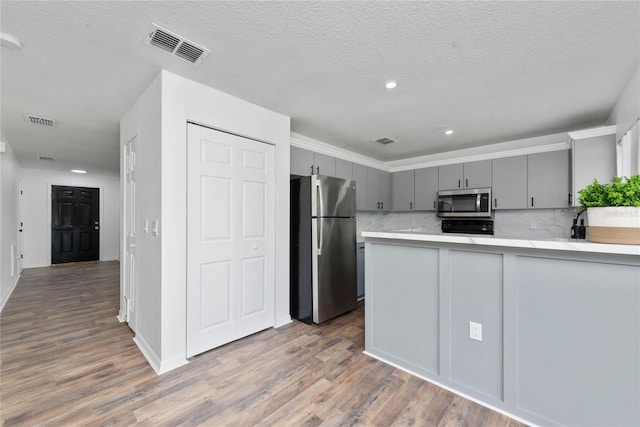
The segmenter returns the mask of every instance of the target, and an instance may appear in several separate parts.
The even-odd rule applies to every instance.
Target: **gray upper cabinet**
[[[385,171],[379,170],[374,168],[366,167],[367,172],[367,176],[366,180],[367,184],[366,193],[366,210],[380,210],[387,211],[391,209],[391,174]]]
[[[336,160],[334,157],[318,153],[314,153],[314,173],[320,175],[335,176],[336,172]]]
[[[445,190],[464,188],[470,188],[491,187],[491,160],[483,160],[479,161],[440,166],[439,169],[439,190]]]
[[[528,155],[528,193],[527,206],[530,208],[566,208],[570,206],[570,169],[569,150],[561,150]]]
[[[415,202],[414,187],[414,170],[396,172],[392,173],[392,207],[394,211],[409,211],[415,209],[414,202]]]
[[[290,150],[290,174],[305,176],[312,174],[312,169],[314,162],[314,153],[311,151],[305,150],[291,145]]]
[[[468,162],[463,164],[464,174],[464,188],[471,188],[492,187],[492,160],[483,160],[481,161]]]
[[[462,188],[463,170],[463,164],[456,164],[446,165],[438,167],[438,174],[439,190],[446,190]]]
[[[493,209],[527,209],[527,155],[495,159],[492,162],[493,202]]]
[[[367,185],[367,173],[368,167],[358,164],[352,164],[353,180],[356,181],[356,210],[368,210],[367,205],[367,194],[368,190]]]
[[[331,176],[335,176],[336,172],[336,159],[333,157],[292,146],[291,145],[290,152],[291,159],[290,170],[290,174],[306,176],[314,174],[318,174]]]
[[[379,197],[381,204],[381,210],[387,211],[391,210],[392,204],[392,180],[391,173],[384,171],[379,170]]]
[[[572,202],[573,206],[578,206],[578,191],[591,184],[595,178],[602,183],[606,183],[610,182],[611,178],[616,175],[616,149],[615,134],[611,134],[581,139],[575,139],[571,141],[572,149]]]
[[[352,162],[336,158],[335,163],[336,171],[335,176],[339,178],[351,180],[353,179],[353,166]]]
[[[415,196],[414,204],[415,210],[430,211],[435,211],[436,207],[437,194],[438,190],[438,167],[432,167],[430,168],[424,168],[415,170],[414,192]]]

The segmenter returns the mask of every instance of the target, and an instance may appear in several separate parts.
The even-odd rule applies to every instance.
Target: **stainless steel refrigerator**
[[[356,185],[355,181],[319,175],[291,179],[290,281],[291,317],[307,323],[320,323],[354,309],[357,303],[356,232],[355,213]]]

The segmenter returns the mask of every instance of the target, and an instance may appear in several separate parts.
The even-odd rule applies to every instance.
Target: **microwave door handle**
[[[479,193],[476,198],[476,212],[480,212],[481,208],[481,194]]]

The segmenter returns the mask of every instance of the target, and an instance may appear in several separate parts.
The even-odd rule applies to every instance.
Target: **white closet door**
[[[136,167],[136,137],[125,145],[125,205],[126,205],[124,222],[125,226],[126,238],[124,272],[124,296],[126,303],[126,310],[127,322],[130,328],[135,332],[137,331],[136,316],[136,233],[136,224],[137,220],[136,211],[136,181],[135,177]]]
[[[275,163],[273,146],[192,124],[188,126],[187,253],[187,357],[192,356],[274,325],[274,261]]]

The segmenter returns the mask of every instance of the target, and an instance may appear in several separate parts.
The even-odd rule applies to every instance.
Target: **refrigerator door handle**
[[[317,255],[320,256],[322,255],[323,238],[322,225],[323,220],[318,220],[318,250]],[[317,204],[320,213],[324,213],[323,200],[321,192],[321,187],[319,183],[318,184],[316,194],[317,200]]]

